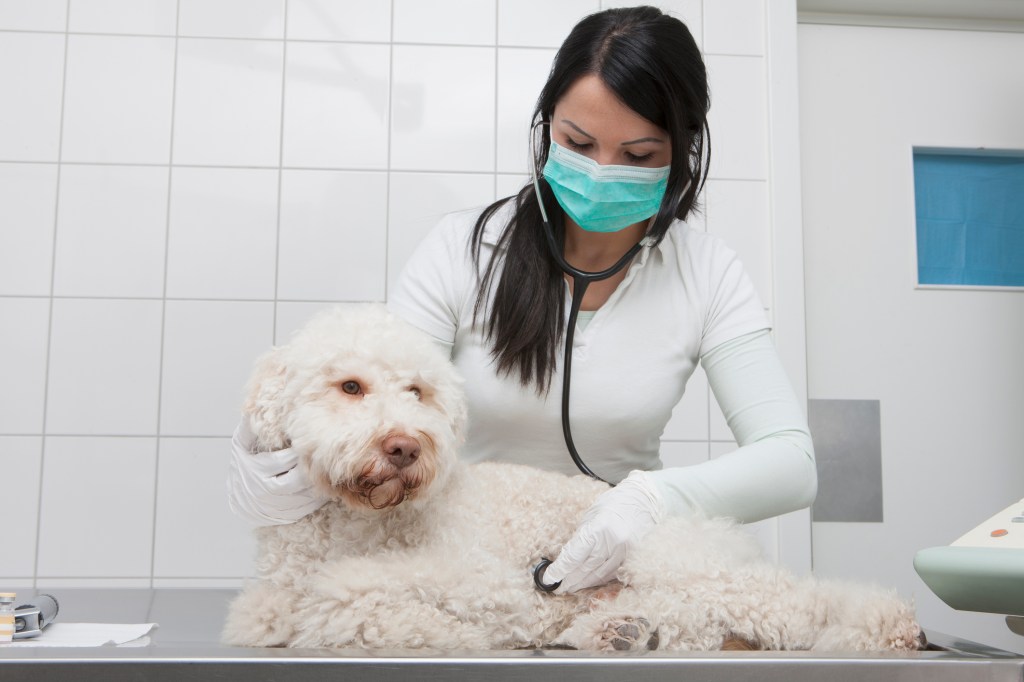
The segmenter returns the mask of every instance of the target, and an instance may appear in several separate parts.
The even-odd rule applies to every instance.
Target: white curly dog
[[[612,585],[562,596],[536,590],[530,569],[544,557],[555,557],[593,501],[608,487],[582,475],[571,477],[505,463],[460,464],[458,454],[466,413],[458,376],[436,343],[374,304],[343,306],[318,315],[287,344],[262,357],[249,384],[245,411],[262,448],[294,447],[316,488],[333,501],[297,523],[259,530],[258,573],[231,605],[223,636],[227,644],[250,646],[470,649],[502,649],[552,646],[594,650],[713,650],[727,648],[846,650],[918,649],[924,641],[911,606],[891,592],[864,586],[796,577],[760,557],[756,541],[738,526],[721,520],[672,519],[659,525],[631,552]]]

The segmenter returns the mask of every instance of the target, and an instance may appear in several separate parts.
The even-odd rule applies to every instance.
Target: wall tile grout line
[[[280,118],[279,127],[277,181],[277,201],[275,222],[274,285],[274,296],[272,304],[272,317],[271,338],[272,346],[277,344],[277,328],[279,293],[280,263],[281,227],[284,165],[284,139],[285,135],[286,89],[288,62],[287,58],[288,40],[288,22],[289,0],[284,1],[282,61]]]
[[[492,200],[497,201],[498,197],[499,136],[499,116],[500,106],[499,102],[500,84],[499,80],[500,68],[500,56],[501,52],[498,46],[500,31],[500,6],[501,0],[494,0],[495,19],[494,24],[494,127],[494,136],[493,189]]]
[[[165,434],[118,434],[96,433],[68,433],[54,434],[46,434],[49,439],[72,438],[85,439],[89,438],[116,439],[150,439],[179,440],[215,440],[219,439],[226,440],[232,438],[232,434]],[[725,444],[734,443],[734,440],[726,438],[662,438],[661,441],[665,443],[694,443]],[[43,435],[39,433],[0,433],[0,437],[39,437]]]
[[[63,151],[63,136],[67,78],[69,42],[70,0],[66,0],[65,9],[64,49],[61,92],[56,174],[55,185],[55,201],[53,223],[53,241],[51,249],[51,269],[46,350],[46,357],[43,382],[43,395],[39,475],[35,540],[35,549],[33,565],[33,588],[37,587],[37,581],[42,540],[41,532],[47,435],[47,421],[51,362],[52,356],[57,246],[61,184],[61,168],[60,161]]]
[[[156,430],[153,479],[153,502],[152,529],[150,541],[150,588],[153,588],[152,577],[155,572],[159,495],[159,477],[161,450],[162,410],[163,384],[167,324],[166,324],[170,234],[171,226],[171,206],[173,187],[174,136],[179,46],[178,37],[174,38],[174,57],[171,87],[171,110],[167,173],[167,192],[165,210],[164,260],[161,306],[161,318],[158,357],[159,357],[156,408]],[[176,33],[180,18],[180,0],[176,4]]]
[[[775,213],[776,199],[772,183],[770,170],[773,166],[773,159],[777,153],[773,141],[773,137],[770,133],[773,121],[773,109],[772,105],[774,93],[772,81],[770,77],[772,69],[770,44],[771,40],[767,5],[762,3],[761,8],[764,31],[764,41],[762,69],[761,76],[765,85],[765,106],[766,122],[765,148],[766,174],[770,178],[765,181],[767,199],[766,204],[769,239],[770,244],[776,244],[776,232]],[[778,306],[777,267],[776,259],[772,258],[769,262],[770,300],[769,305],[772,310],[777,310]],[[776,333],[774,327],[774,319],[772,319],[773,327],[771,334],[773,341],[777,343]]]
[[[705,401],[707,418],[706,429],[707,438],[706,451],[707,460],[711,461],[711,428],[713,404],[713,393],[710,384],[704,388],[705,393],[704,397]],[[705,40],[706,32],[705,28],[706,20],[706,0],[702,0],[701,5],[700,30],[700,41],[701,51],[705,58],[708,56],[704,51]],[[705,194],[705,206],[704,210],[705,226],[705,231],[708,231],[709,216],[707,215],[706,198]]]
[[[232,438],[231,434],[187,434],[145,433],[134,434],[114,433],[51,433],[46,434],[40,433],[0,433],[4,437],[40,437],[44,435],[51,439],[70,438],[137,439],[153,439],[157,438],[170,439],[203,439]]]
[[[707,55],[703,48],[706,43],[706,31],[705,27],[706,23],[706,7],[705,9],[706,0],[702,0],[701,5],[700,37],[701,54]]]
[[[199,164],[187,164],[179,163],[170,165],[174,168],[238,170],[266,170],[309,171],[378,174],[392,173],[402,174],[489,176],[493,175],[524,176],[529,175],[521,171],[501,170],[448,170],[405,168],[365,168],[355,167],[271,166]],[[62,166],[132,167],[167,167],[165,163],[61,161]],[[769,178],[709,176],[708,182],[738,182],[767,183]],[[57,162],[47,161],[0,160],[0,164],[45,165],[57,165]]]
[[[48,299],[59,300],[115,301],[162,301],[234,303],[271,303],[300,304],[327,304],[341,302],[341,299],[294,299],[272,298],[182,297],[169,296],[165,297],[151,296],[95,295],[56,295],[52,296],[40,294],[0,294],[0,300],[8,299],[19,300]],[[1018,291],[1020,287],[983,287],[988,290]],[[376,299],[344,299],[343,302],[354,303],[377,302]],[[962,287],[942,287],[950,289],[972,289],[966,285]],[[768,313],[772,307],[765,305],[764,310]],[[982,287],[972,287],[977,290]]]
[[[357,45],[391,45],[415,47],[489,47],[486,43],[425,42],[419,41],[395,41],[390,43],[382,41],[340,40],[289,38],[259,38],[232,36],[210,36],[103,32],[68,32],[10,29],[0,28],[1,33],[68,35],[98,37],[159,38],[173,38],[189,40],[210,41],[220,40],[225,41],[268,43],[289,41],[293,43]],[[706,57],[764,58],[765,54],[733,52],[710,52],[702,49],[702,55]],[[497,44],[494,46],[502,49],[550,51],[559,45]],[[703,17],[702,15],[701,44],[704,45],[703,32]]]
[[[387,301],[389,290],[389,260],[388,255],[390,243],[391,213],[392,147],[392,139],[394,103],[394,64],[395,58],[394,49],[395,11],[394,0],[390,0],[389,33],[388,97],[386,113],[386,128],[387,132],[386,141],[386,163],[384,220],[385,247],[384,270],[384,300]]]
[[[276,300],[282,303],[311,304],[330,303],[334,300],[322,299],[285,299],[263,298],[238,298],[188,297],[128,296],[106,295],[61,295],[49,296],[40,294],[32,295],[0,295],[0,299],[39,299],[70,300],[106,300],[159,301],[163,300],[187,302],[218,302],[241,303],[272,303]],[[346,300],[346,302],[371,302],[363,299],[357,300]]]
[[[126,576],[101,577],[89,576],[61,575],[47,575],[39,578],[46,581],[53,580],[66,580],[106,582],[123,580],[138,581],[149,580],[146,576],[136,576],[132,575]],[[154,580],[163,581],[173,580],[178,581],[205,580],[228,581],[240,581],[245,579],[250,576],[218,576],[214,575],[208,576],[166,575],[168,576],[157,576]],[[29,576],[12,576],[12,579],[21,580],[25,580]]]

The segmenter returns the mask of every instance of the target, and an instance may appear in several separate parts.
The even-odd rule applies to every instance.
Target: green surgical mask
[[[547,161],[542,172],[559,204],[569,217],[584,230],[595,232],[616,232],[653,216],[658,210],[665,194],[670,167],[650,168],[619,165],[604,165],[559,145],[552,140]]]

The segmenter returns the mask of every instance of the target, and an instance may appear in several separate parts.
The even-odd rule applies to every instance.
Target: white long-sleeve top
[[[643,247],[612,296],[575,335],[571,381],[571,427],[576,447],[589,467],[605,480],[618,481],[635,469],[651,471],[667,513],[698,512],[713,516],[728,516],[747,523],[808,506],[816,493],[816,476],[811,439],[803,412],[774,350],[763,306],[735,253],[718,238],[677,221],[659,245]],[[479,268],[473,262],[468,244],[478,210],[449,214],[421,243],[407,265],[387,304],[395,313],[451,348],[452,359],[464,377],[469,407],[469,431],[463,455],[468,461],[505,460],[568,473],[578,473],[564,445],[561,423],[561,363],[545,396],[519,384],[518,377],[497,374],[483,330],[484,316],[474,323],[473,316],[481,273],[491,258],[502,258],[496,243],[510,216],[511,201],[494,215],[485,230]],[[736,451],[697,466],[663,469],[659,455],[660,437],[698,362],[702,362],[712,389],[740,447]],[[566,285],[566,311],[570,295]]]

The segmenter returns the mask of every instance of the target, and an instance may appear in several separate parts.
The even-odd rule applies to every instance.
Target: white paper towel
[[[18,640],[0,645],[4,647],[91,647],[123,645],[128,646],[143,646],[148,643],[148,637],[142,638],[158,625],[155,623],[137,624],[81,623],[53,623],[46,627],[39,637]]]

